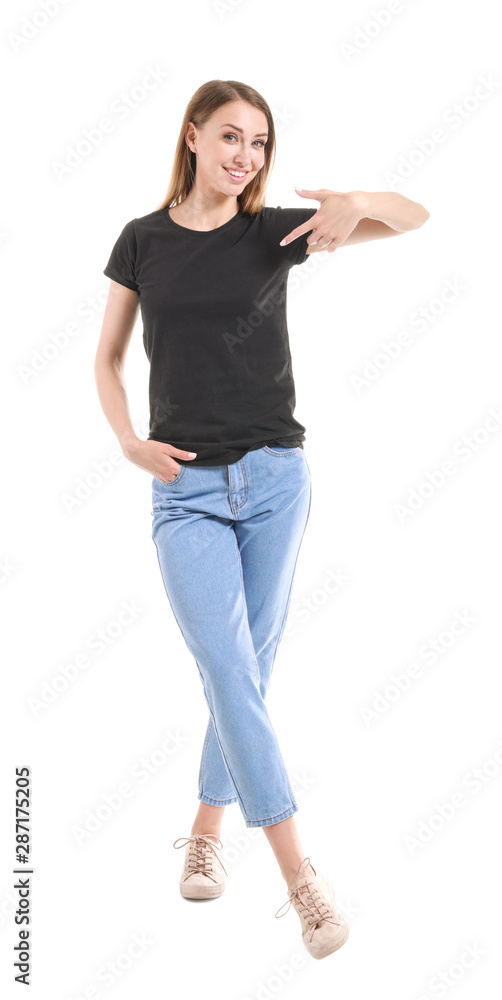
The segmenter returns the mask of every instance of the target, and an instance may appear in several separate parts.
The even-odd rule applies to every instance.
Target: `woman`
[[[212,80],[199,87],[186,108],[166,198],[155,211],[125,224],[103,273],[112,279],[94,368],[101,405],[127,459],[152,475],[152,532],[165,589],[178,625],[197,664],[210,714],[199,771],[199,808],[189,836],[173,846],[187,846],[179,889],[184,897],[207,898],[222,894],[226,872],[216,851],[223,846],[219,836],[225,806],[238,801],[247,827],[263,827],[288,888],[288,898],[299,914],[305,946],[314,958],[323,958],[345,943],[349,927],[334,906],[333,886],[304,857],[293,815],[298,810],[265,701],[276,653],[285,626],[298,554],[310,511],[310,475],[303,448],[305,427],[294,418],[295,394],[286,320],[286,286],[290,267],[305,262],[310,253],[403,232],[421,226],[429,215],[423,207],[398,194],[303,192],[321,202],[321,207],[277,208],[263,206],[275,148],[274,124],[268,104],[254,89],[236,81]],[[137,438],[130,420],[123,375],[126,350],[141,305],[144,345],[150,364],[150,431],[147,441]]]

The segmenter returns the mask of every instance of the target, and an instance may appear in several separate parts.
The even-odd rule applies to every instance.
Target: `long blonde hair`
[[[267,118],[268,132],[268,139],[264,149],[264,165],[253,179],[237,197],[241,210],[250,213],[258,212],[265,205],[265,194],[268,178],[272,168],[275,155],[275,130],[271,111],[266,101],[255,89],[238,81],[215,79],[207,82],[200,86],[187,105],[180,130],[171,175],[166,194],[161,204],[157,206],[157,210],[173,206],[185,199],[194,182],[196,157],[186,144],[185,135],[189,121],[199,129],[211,115],[222,105],[230,101],[241,99],[246,101],[263,112]]]

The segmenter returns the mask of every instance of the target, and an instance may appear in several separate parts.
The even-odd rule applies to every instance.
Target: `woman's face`
[[[192,122],[187,128],[187,138],[190,142],[190,147],[196,154],[196,185],[215,193],[219,192],[228,196],[240,194],[262,167],[265,159],[264,146],[267,141],[268,129],[266,116],[263,112],[243,100],[227,102],[215,111],[201,129],[196,129]]]

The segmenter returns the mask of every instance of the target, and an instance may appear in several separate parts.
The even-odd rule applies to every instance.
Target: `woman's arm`
[[[356,204],[360,218],[355,227],[346,239],[339,246],[345,246],[383,237],[398,235],[421,227],[431,215],[424,206],[397,192],[373,192],[355,191],[350,193]]]
[[[307,254],[325,250],[331,254],[339,247],[403,233],[421,227],[431,215],[424,206],[397,192],[366,192],[362,191],[336,192],[324,188],[316,191],[296,189],[297,193],[304,197],[317,200],[322,204],[317,212],[306,222],[292,230],[279,244],[285,245],[311,230],[315,230],[307,239],[308,246]]]
[[[131,421],[124,379],[124,367],[126,355],[136,320],[139,306],[138,293],[111,279],[101,333],[94,365],[95,378],[102,410],[115,433],[126,458],[128,445],[138,441]]]
[[[102,409],[117,437],[125,457],[140,468],[164,482],[170,482],[180,472],[180,464],[173,460],[179,458],[187,460],[195,458],[196,454],[156,440],[142,440],[135,433],[130,416],[124,378],[124,368],[126,355],[136,320],[139,304],[139,293],[111,279],[101,334],[94,363],[95,378]]]

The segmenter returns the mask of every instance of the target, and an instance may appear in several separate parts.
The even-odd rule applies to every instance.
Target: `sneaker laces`
[[[215,845],[208,839],[211,837],[218,841],[220,850],[224,846],[217,835],[193,835],[185,838],[179,838],[173,843],[173,847],[178,849],[190,843],[193,845],[188,852],[187,867],[187,876],[195,873],[206,875],[214,881],[213,875],[211,871],[212,859],[210,851],[214,854],[226,875],[228,875],[221,860],[216,854]],[[178,843],[181,839],[182,843]]]
[[[310,863],[310,858],[305,858],[293,882],[288,889],[288,899],[278,910],[274,917],[280,917],[286,915],[292,903],[300,914],[305,918],[310,936],[309,940],[312,941],[314,931],[321,921],[326,921],[341,926],[341,922],[335,919],[333,915],[334,907],[327,903],[313,879],[306,882],[299,886],[295,884]],[[281,915],[280,911],[284,906],[288,907]],[[315,875],[315,868],[311,865]]]

